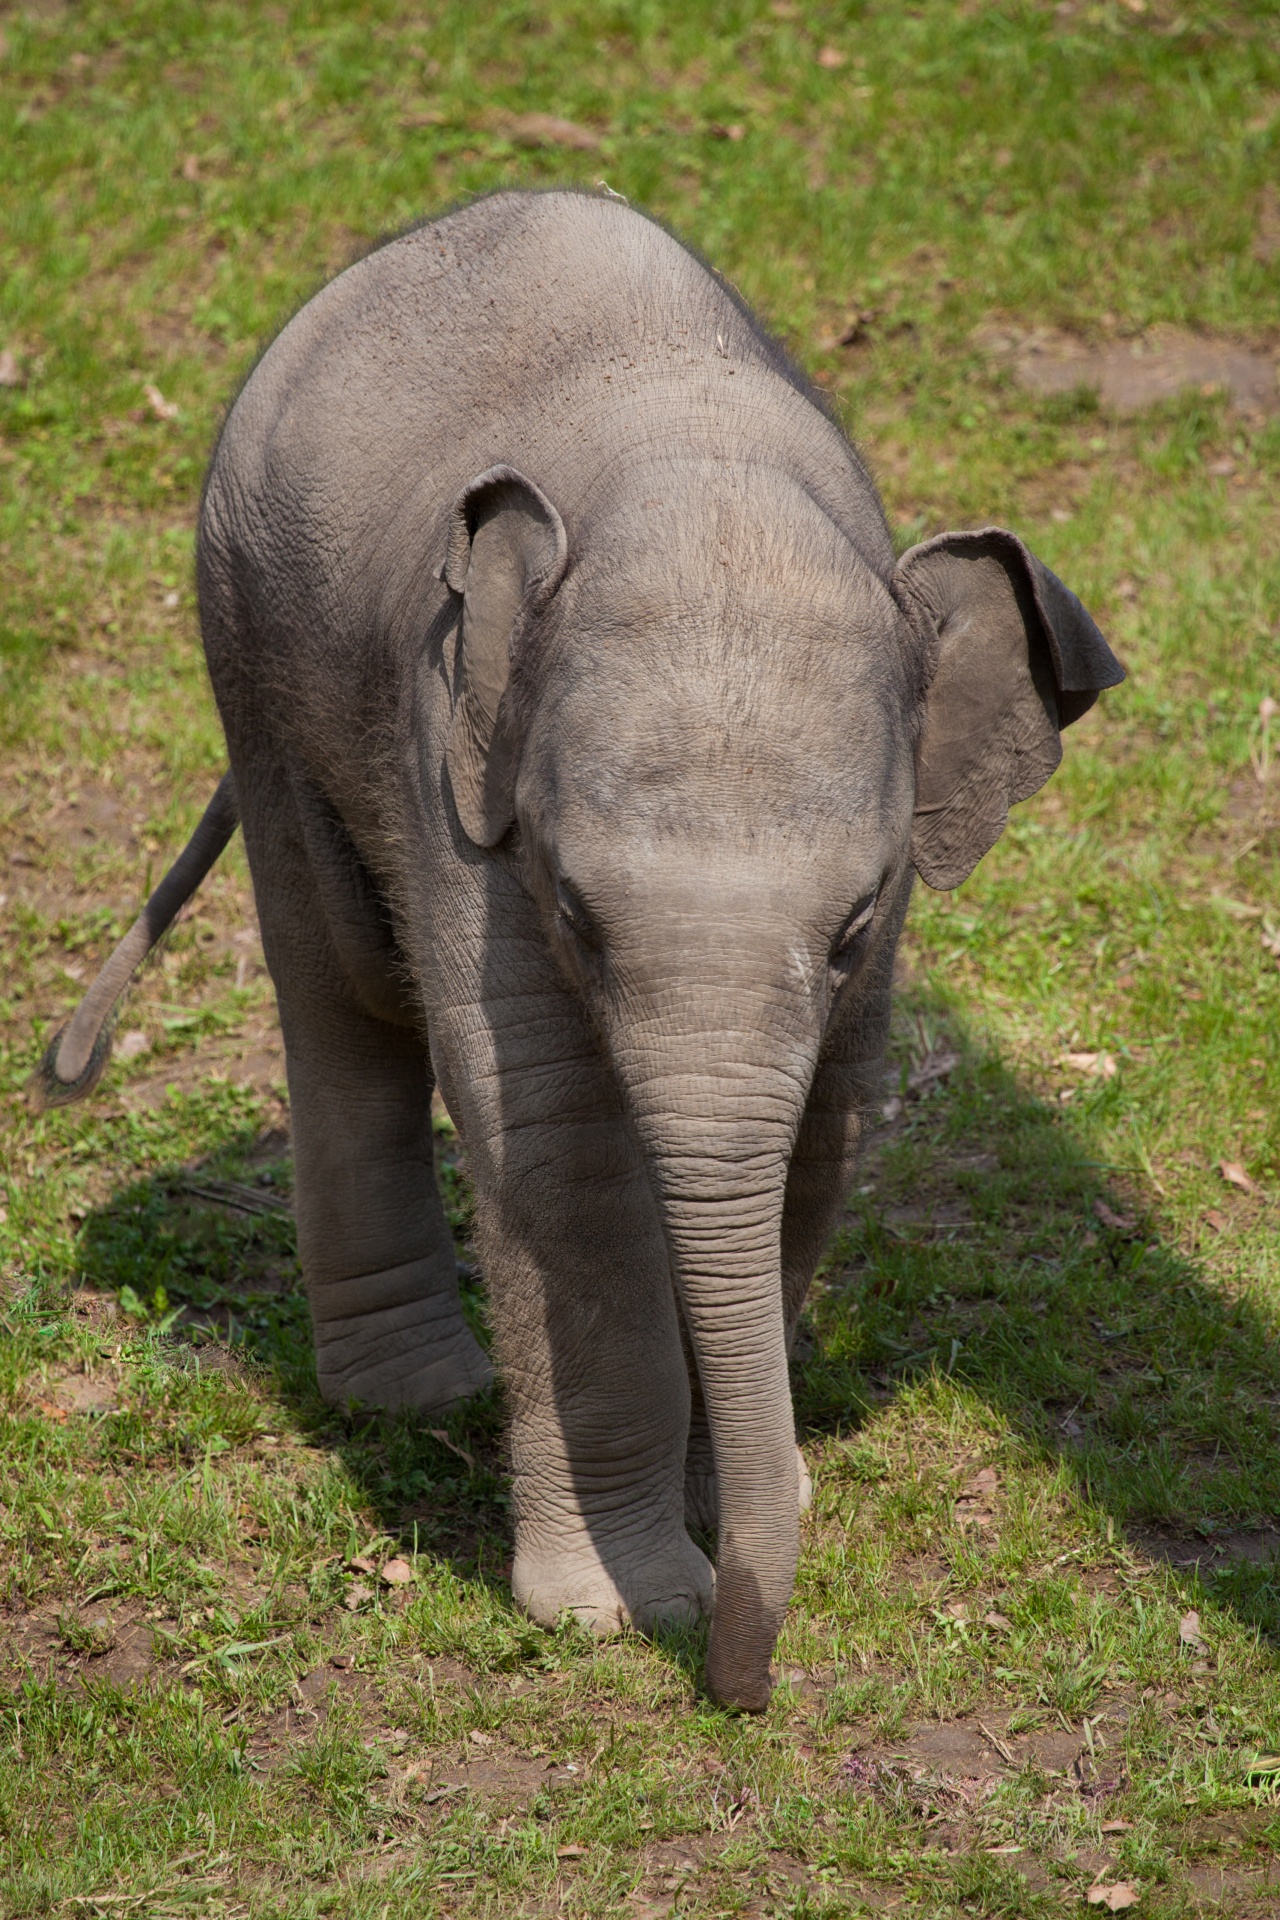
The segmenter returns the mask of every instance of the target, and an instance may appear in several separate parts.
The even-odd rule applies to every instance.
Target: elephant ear
[[[1011,532],[992,528],[970,533],[945,533],[907,552],[898,564],[895,583],[900,599],[922,628],[934,653],[917,753],[917,788],[912,850],[915,869],[929,886],[947,890],[960,884],[1002,834],[1010,805],[1029,797],[1045,783],[1061,760],[1060,731],[1091,707],[1099,692],[1126,677],[1096,625],[1075,595]]]
[[[442,580],[463,599],[460,640],[455,671],[453,713],[445,756],[459,818],[470,840],[481,846],[495,846],[512,825],[519,742],[507,690],[514,650],[531,617],[547,604],[561,581],[567,560],[567,540],[560,514],[539,487],[511,467],[494,466],[476,478],[460,493],[452,509]]]

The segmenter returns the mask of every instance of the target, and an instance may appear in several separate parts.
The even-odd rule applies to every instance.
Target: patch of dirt
[[[409,1769],[409,1777],[425,1785],[428,1796],[442,1789],[441,1797],[474,1794],[493,1804],[523,1808],[544,1791],[568,1787],[581,1781],[581,1774],[568,1774],[564,1769],[541,1759],[529,1758],[495,1746],[489,1749],[468,1749],[465,1757],[451,1761],[443,1754],[422,1759]]]
[[[1016,1757],[1032,1758],[1047,1772],[1067,1773],[1079,1758],[1082,1750],[1082,1736],[1062,1729],[1050,1729],[1029,1734],[1023,1739],[1008,1742]]]
[[[76,1414],[102,1414],[116,1411],[121,1376],[113,1369],[89,1374],[52,1369],[42,1382],[38,1376],[27,1383],[28,1392],[33,1395],[40,1411],[51,1419]]]
[[[105,1654],[88,1656],[80,1670],[81,1682],[105,1680],[118,1687],[133,1687],[145,1683],[160,1666],[156,1656],[154,1636],[150,1626],[142,1620],[121,1620],[108,1617],[113,1642]]]
[[[90,1287],[82,1287],[75,1290],[71,1296],[70,1305],[77,1318],[85,1320],[105,1331],[118,1325],[120,1318],[119,1302],[113,1296],[99,1292]]]
[[[1261,1527],[1214,1534],[1209,1538],[1171,1527],[1140,1525],[1126,1528],[1127,1536],[1132,1547],[1150,1561],[1161,1562],[1182,1569],[1190,1569],[1202,1564],[1207,1568],[1225,1563],[1264,1565],[1280,1560],[1280,1527]]]
[[[186,1366],[198,1365],[202,1372],[215,1372],[243,1384],[252,1384],[255,1376],[252,1364],[242,1350],[217,1340],[207,1340],[194,1345],[183,1344],[174,1354],[174,1363]],[[184,1313],[178,1325],[198,1324],[198,1315]]]
[[[447,1657],[439,1657],[428,1662],[422,1669],[421,1677],[431,1691],[441,1688],[467,1688],[475,1685],[476,1677],[472,1670],[460,1662]]]
[[[351,1657],[339,1654],[296,1681],[289,1700],[260,1723],[249,1742],[249,1753],[256,1770],[268,1774],[286,1762],[295,1748],[325,1726],[336,1703],[356,1702],[374,1740],[383,1741],[404,1759],[388,1771],[393,1788],[402,1793],[428,1780],[430,1789],[477,1787],[477,1780],[462,1777],[466,1768],[450,1773],[439,1755],[423,1754],[403,1733],[385,1728],[382,1690],[374,1677],[344,1663]],[[456,1661],[441,1659],[428,1664],[419,1676],[434,1690],[458,1689],[475,1683],[471,1671]],[[545,1763],[537,1762],[540,1785]]]
[[[60,1685],[84,1687],[105,1681],[117,1687],[130,1688],[145,1684],[160,1671],[152,1624],[143,1618],[139,1603],[128,1601],[118,1606],[95,1604],[85,1608],[43,1606],[0,1624],[0,1666],[26,1666],[42,1676],[54,1678]]]
[[[983,1175],[998,1172],[1000,1164],[998,1155],[994,1152],[976,1150],[954,1154],[948,1164],[953,1172]]]
[[[1253,1920],[1265,1915],[1272,1920],[1280,1909],[1280,1879],[1263,1871],[1229,1867],[1214,1861],[1185,1870],[1185,1883],[1189,1891],[1200,1900],[1228,1908],[1233,1920]]]
[[[1027,330],[990,322],[977,330],[974,341],[998,362],[1011,368],[1022,387],[1040,394],[1064,394],[1081,387],[1094,388],[1105,406],[1119,413],[1134,413],[1185,392],[1221,391],[1237,409],[1252,412],[1274,411],[1280,404],[1276,351],[1169,327],[1157,327],[1136,338],[1091,345],[1077,335],[1050,326]]]
[[[366,1677],[353,1670],[336,1668],[328,1662],[296,1681],[289,1702],[259,1725],[248,1745],[249,1757],[257,1771],[268,1773],[287,1760],[293,1747],[319,1730],[328,1720],[333,1696],[348,1696],[373,1703],[374,1689]]]
[[[0,1668],[26,1665],[38,1673],[45,1674],[58,1665],[62,1649],[56,1609],[43,1608],[11,1617],[0,1623]]]
[[[972,1209],[963,1198],[940,1198],[936,1200],[924,1199],[916,1203],[889,1208],[883,1216],[884,1222],[895,1234],[918,1241],[950,1240],[972,1224]]]
[[[988,1737],[979,1732],[975,1725],[961,1723],[927,1725],[916,1729],[906,1743],[893,1747],[887,1758],[928,1773],[945,1773],[966,1781],[981,1781],[996,1777],[1004,1771],[1006,1765]]]
[[[671,1902],[673,1895],[678,1899],[696,1880],[697,1876],[719,1850],[715,1838],[708,1836],[686,1836],[676,1840],[649,1842],[641,1852],[642,1880],[636,1890],[636,1900],[650,1903],[641,1912],[664,1913],[672,1911]],[[775,1876],[792,1892],[805,1875],[803,1866],[788,1856],[770,1855],[770,1878]]]
[[[951,1722],[918,1724],[904,1741],[853,1756],[843,1764],[850,1784],[874,1787],[878,1770],[907,1771],[916,1782],[936,1782],[966,1801],[976,1798],[996,1779],[1033,1763],[1048,1773],[1066,1776],[1070,1788],[1094,1799],[1116,1789],[1105,1764],[1097,1778],[1083,1766],[1088,1754],[1083,1734],[1060,1728],[1039,1728],[1013,1735],[1007,1731],[1008,1714],[993,1710],[991,1714]],[[1099,1711],[1099,1722],[1126,1718],[1126,1710]]]
[[[788,1667],[778,1670],[777,1680],[788,1687],[796,1704],[810,1706],[823,1702],[834,1685],[834,1674],[813,1674],[807,1669],[799,1667]]]

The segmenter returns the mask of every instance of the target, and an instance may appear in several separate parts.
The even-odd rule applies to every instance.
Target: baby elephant
[[[465,1141],[511,1437],[516,1512],[515,1597],[541,1623],[568,1611],[598,1633],[712,1613],[707,1682],[719,1701],[759,1710],[796,1567],[801,1489],[788,1380],[788,1347],[814,1267],[850,1183],[880,1083],[895,951],[915,871],[933,887],[956,887],[1061,759],[1060,732],[1123,674],[1079,600],[1008,531],[943,533],[896,560],[877,491],[829,411],[732,292],[663,230],[619,202],[558,192],[491,196],[384,245],[322,290],[274,341],[231,409],[207,477],[197,545],[201,625],[232,767],[192,844],[44,1061],[45,1099],[76,1098],[102,1071],[110,1009],[131,968],[242,821],[287,1054],[300,1245],[322,1391],[332,1402],[436,1411],[484,1386],[490,1369],[461,1312],[452,1244],[432,1175],[431,1092],[437,1083]],[[715,1574],[685,1522],[718,1529]]]

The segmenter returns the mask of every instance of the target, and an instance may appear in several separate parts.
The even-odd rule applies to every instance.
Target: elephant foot
[[[713,1532],[718,1524],[718,1498],[714,1468],[706,1458],[693,1456],[692,1451],[686,1465],[685,1490],[685,1525],[705,1534]],[[806,1511],[812,1502],[813,1482],[802,1452],[797,1444],[796,1450],[800,1512]]]
[[[647,1634],[664,1625],[690,1623],[712,1612],[715,1572],[694,1543],[682,1534],[656,1553],[633,1562],[598,1556],[593,1545],[573,1553],[517,1549],[512,1574],[513,1594],[518,1604],[540,1625],[551,1627],[567,1612],[593,1636],[603,1638],[630,1628]]]
[[[319,1392],[328,1403],[339,1406],[353,1404],[390,1411],[405,1408],[435,1416],[490,1386],[494,1376],[490,1361],[462,1318],[443,1328],[438,1320],[406,1320],[405,1309],[392,1310],[315,1326]]]

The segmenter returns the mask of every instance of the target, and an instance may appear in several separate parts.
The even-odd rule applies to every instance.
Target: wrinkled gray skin
[[[561,193],[492,197],[381,248],[320,292],[272,345],[232,409],[208,478],[199,536],[200,609],[288,1051],[301,1252],[326,1397],[436,1411],[484,1386],[490,1370],[460,1311],[453,1252],[432,1172],[430,1094],[438,1082],[467,1148],[514,1455],[517,1600],[544,1623],[568,1609],[598,1632],[711,1610],[714,1573],[684,1523],[719,1521],[708,1683],[720,1700],[758,1709],[797,1562],[799,1494],[786,1352],[809,1281],[854,1169],[882,1068],[893,957],[915,868],[936,885],[956,885],[1060,758],[1059,729],[1120,673],[1080,604],[1009,535],[946,536],[896,563],[876,491],[843,435],[735,298],[665,232],[618,203]]]

